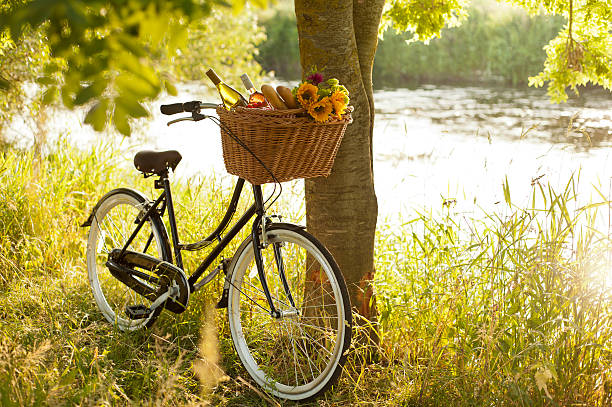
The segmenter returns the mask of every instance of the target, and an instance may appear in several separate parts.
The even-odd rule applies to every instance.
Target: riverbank
[[[379,224],[376,242],[376,288],[382,338],[379,363],[363,367],[351,359],[337,386],[315,405],[324,406],[365,404],[387,406],[550,405],[549,396],[558,404],[608,405],[610,401],[612,353],[611,230],[593,230],[594,217],[609,215],[609,197],[602,197],[600,206],[577,207],[573,189],[550,190],[545,183],[536,184],[534,206],[518,206],[506,200],[501,214],[483,212],[470,215],[454,212],[450,202],[439,212],[412,213],[402,225]],[[0,391],[3,405],[65,404],[161,405],[252,405],[275,402],[253,390],[232,349],[224,313],[208,308],[219,296],[220,283],[193,297],[189,310],[179,316],[163,315],[150,332],[122,333],[113,329],[97,310],[87,282],[84,254],[86,231],[78,227],[101,194],[118,185],[132,186],[152,195],[151,183],[120,163],[123,159],[114,148],[84,152],[65,143],[50,147],[50,155],[35,160],[33,153],[4,146],[0,158],[0,346]],[[216,178],[195,178],[175,184],[182,235],[193,238],[214,225],[231,193]],[[201,388],[206,372],[195,367],[215,362],[223,372],[214,388]],[[193,255],[186,259],[187,269],[198,261]]]
[[[475,1],[469,10],[469,16],[460,26],[442,29],[441,38],[434,38],[428,44],[410,42],[411,33],[397,33],[391,29],[386,31],[379,42],[373,69],[373,84],[376,89],[416,87],[428,83],[452,85],[499,85],[526,86],[528,77],[536,75],[542,68],[546,55],[543,48],[562,28],[565,20],[559,16],[530,16],[521,8],[487,0]],[[264,13],[260,21],[266,32],[266,39],[257,45],[259,53],[256,58],[264,70],[275,72],[277,76],[296,80],[301,77],[297,29],[292,6],[285,4],[275,13]]]

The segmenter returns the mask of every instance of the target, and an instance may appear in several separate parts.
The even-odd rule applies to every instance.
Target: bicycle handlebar
[[[202,109],[211,108],[216,108],[218,104],[208,103],[203,103],[199,101],[191,101],[183,103],[177,103],[165,105],[160,106],[161,113],[167,115],[171,115],[184,112],[197,113]]]

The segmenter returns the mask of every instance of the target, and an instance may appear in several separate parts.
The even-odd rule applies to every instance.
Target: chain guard
[[[119,259],[120,249],[113,249],[109,255],[109,259],[106,264],[114,276],[139,294],[152,301],[161,295],[167,292],[169,287],[178,287],[178,293],[168,299],[161,306],[170,311],[178,314],[185,311],[189,303],[190,289],[187,277],[183,270],[170,263],[143,253],[126,250],[123,256]],[[138,269],[141,269],[151,276],[150,280],[144,282]]]

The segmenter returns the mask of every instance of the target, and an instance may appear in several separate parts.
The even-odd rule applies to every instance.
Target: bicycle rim
[[[233,274],[228,312],[232,337],[237,352],[244,366],[257,383],[278,397],[295,400],[301,400],[317,396],[331,386],[340,374],[345,358],[344,354],[350,343],[351,327],[350,306],[345,284],[333,259],[316,240],[305,232],[281,228],[269,231],[269,245],[262,252],[266,276],[275,307],[285,315],[277,320],[269,315],[269,307],[260,283],[253,256],[253,248],[251,243],[238,255]],[[284,269],[291,298],[285,289],[280,273],[281,264]],[[275,248],[279,249],[280,256],[274,254]]]
[[[128,318],[125,313],[126,306],[139,305],[150,306],[151,301],[138,294],[118,280],[112,275],[105,264],[112,249],[123,247],[136,226],[136,219],[143,209],[144,202],[133,196],[123,193],[117,193],[107,197],[97,209],[88,236],[87,259],[89,280],[97,305],[107,320],[122,330],[136,330],[151,325],[159,314],[159,309],[146,318],[133,320]],[[144,252],[154,257],[161,258],[162,248],[161,232],[149,219],[128,248],[133,251]]]

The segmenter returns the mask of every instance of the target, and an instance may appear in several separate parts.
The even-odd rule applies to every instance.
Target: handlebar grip
[[[163,114],[167,115],[171,115],[184,112],[198,112],[200,108],[200,101],[192,101],[184,103],[178,103],[166,105],[161,105],[160,109]]]
[[[184,112],[183,104],[181,103],[174,103],[176,104],[162,105],[161,105],[160,109],[163,114],[167,115],[171,115]]]

